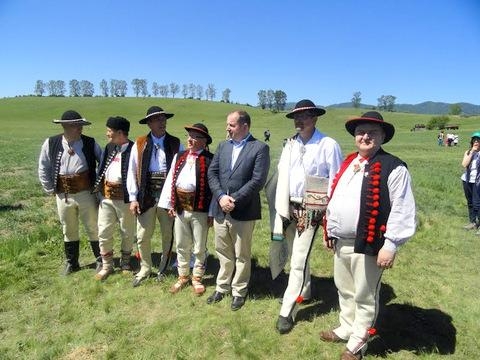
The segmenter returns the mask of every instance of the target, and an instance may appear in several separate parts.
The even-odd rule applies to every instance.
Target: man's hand
[[[140,214],[140,207],[138,201],[132,201],[129,208],[132,214],[135,215],[135,216]]]
[[[325,247],[328,249],[334,250],[335,244],[336,239],[332,238],[325,239],[325,237],[323,241]]]
[[[384,269],[388,269],[392,267],[395,259],[395,253],[388,250],[386,250],[382,248],[379,252],[377,258],[377,264],[380,268]]]
[[[235,199],[228,195],[225,195],[221,197],[219,201],[219,204],[223,212],[228,213],[229,213],[234,210],[235,206]]]

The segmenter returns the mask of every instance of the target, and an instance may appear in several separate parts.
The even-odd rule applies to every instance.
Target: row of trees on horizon
[[[131,81],[132,91],[136,97],[158,96],[167,97],[170,95],[174,98],[181,93],[184,98],[196,99],[200,100],[203,99],[213,101],[216,97],[216,89],[214,84],[209,83],[205,88],[201,85],[191,83],[189,84],[183,84],[181,88],[178,84],[173,82],[169,84],[159,84],[153,81],[150,93],[148,89],[148,83],[146,79],[138,79],[136,78]],[[65,81],[61,80],[52,80],[45,82],[41,80],[37,80],[34,89],[34,95],[41,96],[64,97],[67,93],[67,89]],[[128,85],[125,80],[112,79],[109,81],[102,79],[99,85],[100,91],[100,96],[107,97],[127,97]],[[68,82],[68,92],[70,97],[93,97],[95,93],[94,84],[87,80],[80,80],[73,79]],[[230,99],[231,90],[227,87],[222,93],[222,101],[229,103]]]
[[[185,99],[209,100],[212,101],[216,99],[217,91],[214,84],[210,83],[204,88],[202,85],[192,83],[180,85],[174,82],[167,84],[160,84],[154,81],[149,92],[147,80],[135,78],[131,82],[131,89],[136,97],[143,97],[158,96],[166,98],[170,96],[173,98],[180,94]],[[284,111],[287,105],[287,94],[282,90],[258,90],[258,106],[263,109],[268,109],[272,111]],[[62,80],[51,80],[47,81],[37,80],[34,89],[34,95],[41,96],[62,97],[67,95],[67,84]],[[125,80],[111,79],[108,81],[103,78],[99,84],[100,96],[107,97],[127,97],[128,85]],[[87,80],[80,80],[73,79],[68,82],[68,94],[72,97],[93,97],[95,93],[95,88],[93,83]],[[386,111],[395,111],[396,97],[392,95],[382,95],[377,99],[378,103],[374,109]],[[355,91],[350,101],[354,108],[362,107],[362,93],[359,91]],[[227,103],[231,103],[231,89],[227,88],[222,91],[222,96],[220,101]],[[450,109],[450,115],[460,115],[462,111],[460,104],[451,104]]]
[[[149,93],[147,80],[135,78],[131,81],[132,91],[136,97],[158,96],[175,98],[180,92],[184,99],[194,99],[201,100],[203,99],[213,101],[216,97],[216,89],[213,83],[209,83],[205,88],[201,85],[191,83],[180,85],[176,83],[164,84],[163,85],[153,82]],[[283,90],[270,90],[261,90],[258,92],[259,106],[263,109],[267,109],[278,111],[284,110],[286,105],[287,95]],[[62,80],[52,80],[45,82],[42,80],[37,80],[34,89],[34,95],[39,96],[64,97],[67,93],[66,82]],[[106,97],[124,97],[127,95],[128,85],[125,80],[111,79],[108,83],[106,79],[102,79],[99,85],[101,96]],[[68,82],[68,92],[70,97],[93,97],[95,93],[94,84],[87,80],[81,80],[73,79]],[[231,102],[230,96],[231,90],[227,88],[222,91],[222,97],[221,101],[227,103]]]

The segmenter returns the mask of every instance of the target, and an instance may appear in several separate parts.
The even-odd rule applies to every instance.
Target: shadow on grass
[[[452,317],[437,309],[424,309],[408,304],[402,304],[390,303],[396,296],[392,287],[383,282],[380,293],[380,307],[378,319],[376,325],[377,334],[370,340],[367,354],[386,358],[389,354],[405,350],[418,355],[433,353],[445,355],[454,353],[456,344],[456,330],[452,323]],[[316,317],[339,310],[337,290],[331,277],[318,277],[312,275],[312,299],[307,303],[301,306],[297,315],[296,321],[311,321]],[[256,259],[252,259],[252,273],[249,288],[249,298],[258,299],[272,298],[277,299],[282,297],[288,282],[288,275],[282,272],[277,279],[272,280],[270,269],[258,265]],[[204,282],[207,287],[214,288],[219,268],[219,260],[211,254],[207,257],[207,265]],[[152,253],[153,266],[158,266],[160,259],[160,254]],[[176,270],[169,267],[169,271],[176,274]]]
[[[382,303],[376,327],[378,335],[370,341],[367,353],[383,357],[387,357],[389,353],[397,352],[403,350],[410,351],[418,355],[427,353],[436,353],[444,355],[454,353],[456,345],[456,330],[452,323],[452,318],[447,314],[437,309],[424,309],[408,304],[386,304]],[[382,288],[386,285],[382,284]]]
[[[385,358],[389,354],[405,350],[418,355],[422,354],[435,353],[444,355],[454,353],[456,344],[456,330],[452,323],[452,317],[437,309],[424,309],[408,304],[389,303],[396,298],[393,287],[383,282],[380,293],[380,308],[379,315],[376,325],[377,335],[370,340],[367,353]],[[316,317],[324,315],[333,310],[339,310],[337,290],[331,277],[318,277],[312,275],[312,299],[307,303],[301,306],[297,315],[296,321],[311,321]],[[288,282],[288,275],[283,273],[274,281],[272,281],[270,269],[257,266],[256,262],[252,260],[252,275],[249,292],[249,296],[255,298],[273,297],[278,298],[282,296]]]
[[[21,204],[16,204],[14,205],[0,205],[0,212],[10,211],[17,210],[21,210],[23,209],[23,205]]]

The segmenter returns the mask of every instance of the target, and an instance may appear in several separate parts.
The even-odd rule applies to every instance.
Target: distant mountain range
[[[395,111],[400,112],[412,113],[421,114],[439,114],[437,115],[449,114],[451,104],[447,103],[427,101],[415,105],[409,104],[395,104]],[[480,105],[476,105],[468,103],[460,102],[462,103],[454,103],[460,105],[463,115],[476,115],[480,114]],[[333,104],[326,107],[337,108],[352,108],[352,102],[347,102],[345,103]],[[361,104],[359,108],[370,109],[375,108],[375,105]],[[292,108],[295,107],[293,103]]]

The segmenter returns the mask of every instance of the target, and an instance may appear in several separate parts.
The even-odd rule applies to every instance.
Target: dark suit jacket
[[[211,163],[208,172],[208,181],[214,200],[218,200],[221,194],[228,194],[235,199],[235,208],[230,214],[233,219],[241,221],[255,220],[261,218],[261,205],[259,192],[262,190],[266,181],[270,165],[269,148],[266,144],[256,139],[251,134],[239,155],[233,169],[231,169],[231,164],[233,145],[229,140],[225,141],[219,144]],[[217,201],[212,213],[216,219],[220,221],[224,219],[225,214],[220,207]]]

